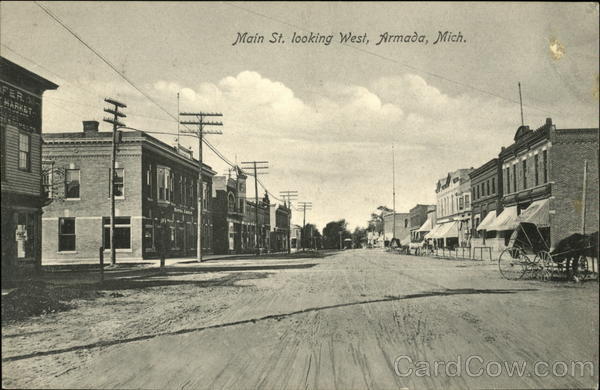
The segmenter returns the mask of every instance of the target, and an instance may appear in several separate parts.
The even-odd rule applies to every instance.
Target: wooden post
[[[104,249],[105,248],[101,247],[99,249],[99,254],[100,272],[100,280],[102,284],[104,281]]]

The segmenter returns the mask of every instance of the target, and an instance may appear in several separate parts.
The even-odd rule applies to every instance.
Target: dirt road
[[[223,260],[196,265],[186,264],[171,267],[167,275],[152,275],[108,287],[123,297],[112,297],[108,294],[97,299],[76,301],[76,309],[2,327],[3,386],[7,388],[83,388],[347,389],[590,388],[598,386],[598,282],[577,284],[570,282],[506,281],[501,278],[494,264],[487,262],[455,261],[396,255],[374,250],[350,250],[320,258]]]

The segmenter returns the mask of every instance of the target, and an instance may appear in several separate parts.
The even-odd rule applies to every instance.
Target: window
[[[459,210],[463,210],[464,206],[464,201],[463,197],[459,197]]]
[[[58,251],[75,251],[76,247],[76,237],[75,222],[75,218],[59,218]]]
[[[490,191],[490,181],[488,181],[490,180],[486,181],[487,195],[489,196],[491,194]]]
[[[513,167],[513,173],[512,171],[513,177],[512,176],[513,181],[513,191],[517,192],[517,168],[516,164],[513,164],[512,169]]]
[[[405,219],[404,223],[404,227],[407,228],[408,226],[408,219]]]
[[[466,194],[464,198],[465,207],[467,210],[470,206],[470,198],[468,194]]]
[[[80,169],[67,169],[65,172],[65,199],[80,199]]]
[[[114,185],[114,193],[115,197],[118,197],[123,198],[124,196],[124,168],[115,168]],[[109,168],[109,189],[110,187],[110,174],[111,170]]]
[[[543,153],[543,162],[542,160],[543,168],[543,177],[544,183],[547,183],[548,181],[547,161],[547,150],[544,150]]]
[[[495,186],[496,186],[495,182],[495,178],[492,178],[492,185],[491,183],[492,194],[495,194],[496,192]]]
[[[506,169],[505,179],[506,185],[506,192],[507,194],[510,193],[510,169],[508,166]]]
[[[154,238],[155,234],[154,233],[154,222],[151,217],[145,220],[144,231],[144,251],[148,252],[155,251]]]
[[[31,139],[30,135],[23,133],[19,133],[19,169],[21,170],[30,171],[31,165],[30,161],[31,151]]]
[[[152,172],[151,165],[148,165],[146,171],[146,183],[145,181],[146,187],[146,191],[148,195],[149,198],[152,199],[154,195],[153,185],[152,180]]]
[[[131,226],[130,217],[115,217],[115,249],[131,249]],[[110,217],[103,217],[103,247],[107,249],[111,248]]]
[[[481,183],[481,196],[484,197],[486,196],[485,189],[485,183]]]
[[[536,153],[536,155],[534,155],[534,184],[535,186],[539,185],[539,157]]]
[[[157,178],[158,196],[158,200],[165,201],[171,201],[173,192],[172,189],[173,182],[171,173],[169,168],[163,167],[157,167]]]
[[[42,165],[42,182],[43,194],[46,199],[50,199],[54,196],[52,187],[53,185],[53,163],[44,162]]]
[[[477,186],[477,199],[481,198],[480,197],[480,188],[481,187]]]
[[[229,193],[228,198],[228,211],[231,212],[235,212],[235,199],[233,194],[231,193]]]
[[[1,164],[0,170],[1,172],[1,180],[4,181],[6,176],[6,146],[5,148],[6,142],[6,131],[7,131],[5,126],[1,126],[0,129],[0,133],[1,137],[0,142]]]
[[[528,161],[524,160],[522,162],[522,171],[523,189],[529,188],[527,186],[527,162]]]
[[[203,181],[203,209],[206,210],[208,209],[208,183],[207,183]]]
[[[17,252],[17,259],[32,259],[35,255],[35,229],[37,218],[36,214],[31,212],[17,212],[16,215],[17,221],[16,230]]]

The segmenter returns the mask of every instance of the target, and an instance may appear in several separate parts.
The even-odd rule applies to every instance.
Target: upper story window
[[[513,167],[512,171],[513,187],[513,191],[515,191],[516,192],[518,187],[517,186],[517,165],[515,164],[513,164],[512,169]]]
[[[152,169],[151,165],[148,165],[146,169],[146,173],[145,182],[146,192],[151,199],[152,199],[154,195],[152,175]]]
[[[119,198],[123,198],[124,196],[124,168],[115,168],[115,175],[113,179],[114,180],[113,185],[114,183],[113,189],[114,187],[114,196]],[[109,167],[109,179],[110,181],[110,176],[111,170]],[[110,188],[110,183],[109,185],[109,190]]]
[[[65,172],[65,199],[80,199],[80,169],[67,169]]]
[[[468,194],[466,194],[464,198],[465,207],[467,210],[470,206],[470,198]]]
[[[522,173],[523,189],[524,189],[528,188],[527,183],[527,160],[523,160],[522,163]]]
[[[203,183],[203,197],[202,201],[203,205],[203,209],[206,210],[208,209],[208,194],[209,196],[208,187],[208,183],[204,182]]]
[[[495,194],[496,192],[496,182],[495,178],[492,178],[491,185],[492,194]]]
[[[511,192],[510,189],[510,168],[508,167],[507,166],[505,174],[506,192],[507,194]]]
[[[157,199],[163,201],[172,201],[172,184],[173,184],[171,172],[169,168],[165,167],[157,167],[157,184],[158,190]]]
[[[543,159],[542,163],[543,165],[543,170],[542,168],[543,173],[543,177],[544,183],[547,183],[548,181],[547,159],[548,158],[547,154],[547,150],[544,150],[542,155]]]
[[[458,202],[459,200],[459,204],[458,206],[459,210],[463,210],[464,206],[464,201],[463,197],[459,197]]]
[[[19,170],[30,171],[31,167],[31,135],[23,133],[19,133]]]
[[[235,198],[233,194],[231,193],[229,193],[228,198],[228,211],[231,212],[235,212]]]
[[[490,180],[486,181],[486,192],[488,196],[491,194],[490,191],[490,181],[488,181]]]
[[[538,154],[535,154],[534,157],[534,184],[535,186],[539,185],[539,158]]]

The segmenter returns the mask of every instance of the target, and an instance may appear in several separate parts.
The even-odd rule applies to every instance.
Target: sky
[[[395,161],[396,211],[406,212],[417,204],[435,204],[435,182],[453,170],[479,166],[498,155],[501,147],[509,145],[521,120],[517,82],[521,82],[525,124],[537,129],[550,116],[558,128],[598,127],[599,12],[597,3],[397,3],[387,2],[320,3],[84,2],[39,2],[142,91],[143,95],[33,2],[0,2],[0,54],[58,84],[59,89],[44,94],[43,132],[81,132],[83,120],[102,120],[105,96],[126,102],[126,125],[139,129],[169,133],[155,136],[172,145],[177,141],[177,92],[181,111],[223,112],[223,135],[208,135],[209,141],[232,162],[257,160],[269,161],[269,171],[261,180],[274,196],[285,190],[298,190],[300,200],[314,203],[306,219],[321,229],[329,221],[345,218],[350,228],[366,225],[371,213],[380,205],[392,206],[392,161]],[[333,34],[332,43],[292,43],[292,35]],[[392,42],[376,44],[382,34],[422,37],[429,42]],[[220,174],[227,172],[227,165],[205,147],[204,160]],[[433,44],[440,30],[462,35],[462,41]],[[264,43],[235,43],[238,34],[265,35]],[[340,43],[340,34],[368,35],[366,42]],[[180,143],[197,151],[197,140],[180,136]],[[284,42],[268,43],[273,33],[282,34]],[[302,213],[296,212],[292,222],[302,223]],[[111,126],[102,122],[100,130],[109,131]]]

